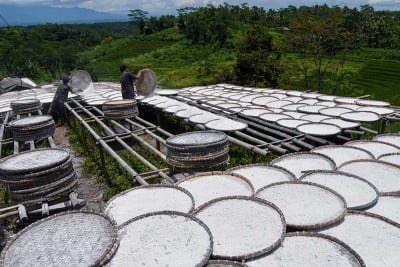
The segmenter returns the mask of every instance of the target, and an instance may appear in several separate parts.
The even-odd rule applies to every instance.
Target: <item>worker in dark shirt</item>
[[[134,80],[137,79],[136,75],[130,73],[126,65],[121,65],[120,68],[121,74],[120,78],[121,88],[122,98],[125,99],[135,99],[136,93],[135,95],[134,86]]]
[[[51,105],[49,109],[48,114],[51,115],[56,123],[57,123],[60,119],[63,124],[67,119],[67,112],[66,108],[64,104],[68,99],[68,93],[71,92],[72,94],[72,89],[69,85],[70,78],[68,76],[64,76],[62,80],[63,84],[58,87],[55,94]]]

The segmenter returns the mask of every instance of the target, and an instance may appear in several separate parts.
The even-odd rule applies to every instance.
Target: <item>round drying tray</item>
[[[40,109],[42,105],[41,104],[40,100],[35,98],[30,98],[32,99],[28,99],[14,100],[10,102],[10,106],[14,114],[24,114],[34,112]]]
[[[316,105],[305,105],[303,106],[299,106],[297,109],[298,112],[306,113],[311,114],[318,114],[320,110],[325,109],[326,109],[326,106]]]
[[[347,97],[336,97],[338,98],[334,98],[333,101],[338,104],[356,104],[357,98]]]
[[[305,173],[309,171],[316,170],[335,170],[336,166],[333,160],[327,156],[322,154],[317,153],[305,152],[300,152],[298,153],[293,153],[281,156],[271,161],[271,164],[282,167],[288,170],[294,174],[297,179]]]
[[[390,106],[390,104],[389,102],[373,100],[366,100],[360,99],[355,101],[355,103],[359,105],[366,106],[382,107],[386,107]]]
[[[335,162],[336,166],[339,166],[346,162],[354,160],[365,159],[374,159],[374,156],[368,151],[364,149],[358,147],[354,147],[345,145],[325,145],[327,146],[322,146],[314,148],[311,152],[315,152],[318,153],[323,154],[329,157]]]
[[[285,235],[285,237],[280,247],[272,253],[262,256],[257,259],[246,262],[251,267],[258,267],[273,266],[277,267],[298,266],[317,266],[334,267],[338,266],[359,267],[365,267],[365,264],[360,255],[346,244],[338,239],[324,234],[309,232],[293,232]]]
[[[269,185],[257,191],[255,196],[274,203],[283,213],[288,227],[304,230],[309,230],[318,229],[332,225],[342,220],[346,213],[347,207],[344,198],[334,191],[324,186],[318,184],[307,182],[292,181],[290,182],[280,182]]]
[[[126,99],[128,100],[116,100],[108,101],[103,103],[102,108],[104,115],[105,119],[121,119],[134,117],[138,115],[138,109],[136,100],[131,100]]]
[[[396,165],[389,163],[377,160],[356,160],[347,162],[339,166],[338,170],[345,172],[351,173],[365,179],[375,186],[378,190],[380,194],[389,193],[400,193],[400,167]]]
[[[387,153],[389,154],[384,154],[378,157],[378,160],[394,164],[400,166],[400,153]]]
[[[214,130],[230,132],[231,131],[239,131],[244,129],[247,128],[247,124],[241,122],[235,121],[231,119],[226,118],[222,118],[224,119],[215,120],[207,122],[205,125],[206,128]]]
[[[339,117],[345,120],[356,122],[374,122],[380,120],[381,117],[377,114],[372,112],[362,111],[351,111],[353,112],[342,113]]]
[[[253,117],[257,117],[261,115],[262,114],[267,113],[271,113],[269,112],[271,111],[266,108],[247,108],[243,110],[239,113],[245,116]]]
[[[376,107],[368,106],[366,107],[362,107],[357,109],[357,111],[362,111],[373,112],[379,114],[381,116],[385,116],[391,114],[395,112],[395,110],[391,108],[381,107]]]
[[[331,189],[341,195],[345,200],[347,204],[347,209],[358,209],[362,210],[372,206],[378,201],[378,197],[379,193],[376,187],[372,184],[366,180],[358,176],[349,173],[334,171],[314,171],[306,174],[301,177],[301,181],[311,182],[325,186]]]
[[[301,107],[305,107],[308,105],[304,104],[292,103],[294,104],[289,104],[281,107],[283,110],[288,111],[298,111],[296,110]],[[304,115],[303,113],[302,115]]]
[[[35,172],[48,169],[52,167],[57,166],[68,160],[70,157],[69,153],[66,150],[54,148],[46,148],[44,149],[39,149],[22,152],[18,154],[10,156],[5,158],[0,161],[0,176],[2,176],[10,174],[14,175],[21,174],[26,174],[31,172]]]
[[[115,221],[119,225],[121,225],[129,220],[133,218],[147,213],[161,211],[176,211],[186,213],[190,213],[194,208],[194,200],[192,195],[188,191],[183,188],[172,185],[148,185],[133,188],[117,195],[110,199],[105,206],[104,213]]]
[[[273,183],[284,181],[291,181],[296,179],[293,173],[281,167],[265,164],[252,164],[248,165],[239,166],[229,169],[228,171],[241,175],[249,180],[256,191],[265,186],[269,185]]]
[[[197,124],[205,124],[211,121],[216,120],[222,119],[225,118],[219,115],[216,115],[212,113],[208,112],[198,115],[192,116],[189,119],[190,122]]]
[[[118,238],[117,229],[114,223],[109,219],[102,215],[90,212],[78,211],[55,214],[54,215],[36,222],[19,232],[7,245],[1,253],[2,266],[100,266],[106,263],[115,252],[118,246]]]
[[[389,219],[398,224],[400,224],[400,196],[380,196],[378,201],[377,204],[365,211],[376,214],[384,217]]]
[[[277,124],[283,127],[290,128],[290,129],[294,129],[298,127],[300,125],[305,123],[309,123],[310,121],[298,119],[281,119],[277,121]]]
[[[312,123],[307,123],[301,124],[296,127],[296,130],[303,133],[316,136],[332,136],[341,133],[342,129],[339,127],[333,124],[318,122],[310,122]]]
[[[251,94],[247,95],[241,98],[240,99],[241,102],[251,103],[253,100],[254,99],[258,97],[263,97],[263,95],[257,94]]]
[[[276,100],[278,101],[273,101],[266,104],[266,107],[271,108],[282,108],[282,107],[293,103],[293,102],[285,100]]]
[[[336,103],[329,101],[320,101],[322,102],[318,102],[318,105],[326,106],[327,108],[331,108],[336,107]]]
[[[295,96],[289,96],[291,97],[286,97],[283,99],[281,100],[292,101],[290,102],[296,103],[302,100],[303,100],[303,98]]]
[[[243,260],[256,257],[268,252],[279,246],[282,241],[286,228],[285,220],[281,211],[273,204],[263,200],[254,198],[234,196],[216,199],[204,204],[194,211],[194,215],[202,221],[210,228],[214,241],[214,245],[212,254],[213,258],[233,260]]]
[[[189,191],[193,195],[195,202],[195,208],[209,201],[220,197],[233,196],[250,196],[254,194],[254,189],[249,180],[242,176],[231,172],[213,171],[215,172],[207,172],[195,174],[177,182],[176,185]]]
[[[165,96],[177,95],[179,92],[179,90],[167,89],[159,89],[155,91],[155,94]]]
[[[83,70],[77,70],[70,75],[70,79],[69,83],[74,93],[79,92],[81,92],[88,88],[92,84],[92,80],[90,74],[87,72]]]
[[[171,149],[180,150],[184,151],[188,149],[193,150],[191,149],[200,150],[206,150],[210,147],[220,146],[227,144],[228,140],[228,136],[223,132],[212,130],[206,130],[202,131],[197,131],[184,133],[180,134],[167,138],[166,142],[166,146]]]
[[[380,141],[394,145],[399,147],[400,149],[400,134],[398,133],[388,133],[386,134],[382,134],[378,135],[373,138],[374,141]]]
[[[284,92],[287,94],[285,95],[292,96],[297,96],[297,97],[302,95],[303,93],[304,95],[304,92],[291,90],[292,91],[288,91]]]
[[[357,211],[349,211],[342,223],[323,231],[322,233],[335,237],[346,243],[358,253],[364,261],[367,266],[398,266],[400,259],[400,254],[397,252],[400,251],[400,225],[393,222],[383,217],[369,213]]]
[[[174,267],[203,266],[207,263],[212,252],[213,244],[213,238],[209,229],[205,224],[194,216],[183,213],[171,211],[149,213],[132,219],[120,226],[119,230],[121,236],[120,245],[116,253],[107,266],[111,267],[116,266],[130,266],[134,263],[135,266],[169,266],[173,265]]]
[[[260,96],[262,97],[257,97],[253,99],[252,99],[251,103],[257,105],[265,106],[267,103],[278,100],[278,98],[269,96]]]
[[[319,101],[315,99],[305,99],[303,100],[302,100],[296,103],[310,105],[315,105],[318,103],[319,103]]]
[[[294,111],[283,111],[282,114],[288,115],[295,119],[299,119],[303,116],[305,115],[302,113],[301,113]]]
[[[319,110],[319,112],[320,114],[334,117],[338,117],[342,114],[345,113],[352,112],[352,110],[347,108],[341,107],[327,107],[329,108],[324,108]]]
[[[247,264],[240,262],[235,261],[219,260],[210,260],[205,267],[249,267]]]
[[[360,123],[356,122],[352,122],[344,120],[337,118],[329,118],[321,120],[321,122],[337,125],[339,127],[343,129],[349,129],[356,128],[360,126]]]
[[[308,115],[304,115],[300,117],[300,119],[307,120],[311,122],[320,122],[329,118],[332,118],[330,117],[325,115],[315,114],[306,114]]]
[[[156,76],[154,72],[152,70],[148,69],[143,69],[138,72],[136,82],[135,82],[138,95],[141,95],[146,96],[151,95],[154,91],[156,87]]]
[[[178,111],[174,114],[177,118],[183,119],[188,118],[192,116],[200,115],[205,113],[208,111],[204,111],[198,108],[191,107],[189,108],[184,110]]]
[[[163,110],[166,113],[173,114],[177,112],[178,111],[187,109],[190,107],[186,104],[182,103],[183,104],[168,107]]]
[[[282,119],[289,119],[293,118],[289,116],[289,115],[273,113],[266,113],[259,116],[260,119],[270,122],[275,122]]]
[[[357,111],[360,107],[359,105],[353,104],[338,104],[335,106],[340,107],[342,107],[350,109],[354,111]]]
[[[345,145],[354,147],[358,147],[366,150],[373,154],[375,158],[377,158],[382,155],[384,154],[393,153],[398,153],[400,152],[400,148],[392,144],[380,141],[373,141],[367,140],[369,141],[359,140],[356,140],[345,143]]]
[[[317,97],[318,100],[323,101],[330,101],[332,102],[336,97],[337,99],[337,96],[327,95],[321,95]]]
[[[14,140],[21,141],[36,140],[48,137],[54,134],[55,128],[55,123],[52,117],[45,115],[39,116],[33,116],[27,117],[10,122],[11,128],[12,126],[13,136]]]
[[[301,94],[302,99],[303,98],[310,99],[316,99],[320,96],[322,95],[318,93],[305,93]]]

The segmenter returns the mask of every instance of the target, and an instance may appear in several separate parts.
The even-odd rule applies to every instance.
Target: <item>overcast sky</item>
[[[210,3],[216,5],[222,4],[226,2],[232,5],[239,5],[243,3],[248,3],[249,6],[261,6],[267,9],[271,8],[274,9],[285,7],[292,5],[298,6],[303,5],[311,5],[328,3],[328,5],[338,5],[342,6],[346,5],[350,7],[358,7],[362,5],[368,4],[372,6],[376,9],[400,10],[400,0],[316,0],[247,0],[230,1],[224,0],[162,0],[164,1],[158,0],[56,0],[52,1],[48,0],[0,0],[0,4],[20,4],[24,5],[31,4],[44,4],[53,6],[72,7],[78,7],[92,9],[105,12],[125,12],[130,9],[137,9],[137,8],[148,11],[151,14],[170,14],[175,13],[176,9],[184,7],[196,7],[205,5]]]

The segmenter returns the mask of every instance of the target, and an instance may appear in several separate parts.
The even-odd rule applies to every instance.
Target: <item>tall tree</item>
[[[129,10],[129,14],[128,14],[131,23],[138,25],[140,33],[144,33],[146,23],[148,14],[148,12],[140,9],[136,9],[132,10]]]
[[[264,86],[276,87],[278,84],[279,77],[281,73],[280,62],[281,54],[275,50],[271,35],[265,27],[258,25],[253,25],[247,32],[245,36],[241,41],[238,47],[237,54],[236,76],[239,82],[243,84],[247,84],[261,82]]]

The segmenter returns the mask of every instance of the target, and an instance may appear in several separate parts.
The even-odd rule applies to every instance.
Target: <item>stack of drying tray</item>
[[[19,141],[26,141],[43,139],[53,135],[55,131],[55,122],[51,116],[43,115],[27,117],[9,122],[12,128],[13,136],[14,140]]]
[[[166,140],[167,152],[167,162],[174,170],[181,171],[202,171],[217,170],[226,165],[229,159],[229,153],[228,136],[222,132],[211,130],[206,131],[199,131],[184,133],[171,137]]]
[[[13,100],[15,101],[10,102],[10,106],[15,115],[21,114],[25,114],[34,112],[40,109],[42,105],[41,104],[40,100],[35,98],[30,98],[32,99]]]
[[[50,148],[33,150],[24,152],[4,158],[0,163],[0,182],[6,186],[10,197],[14,202],[28,206],[42,203],[43,202],[49,202],[68,196],[73,189],[77,182],[77,176],[73,168],[72,160],[68,152],[62,149]]]
[[[104,117],[107,119],[123,119],[130,118],[138,116],[139,113],[136,100],[132,99],[129,99],[125,100],[118,100],[108,101],[103,104],[102,109],[104,113]]]

